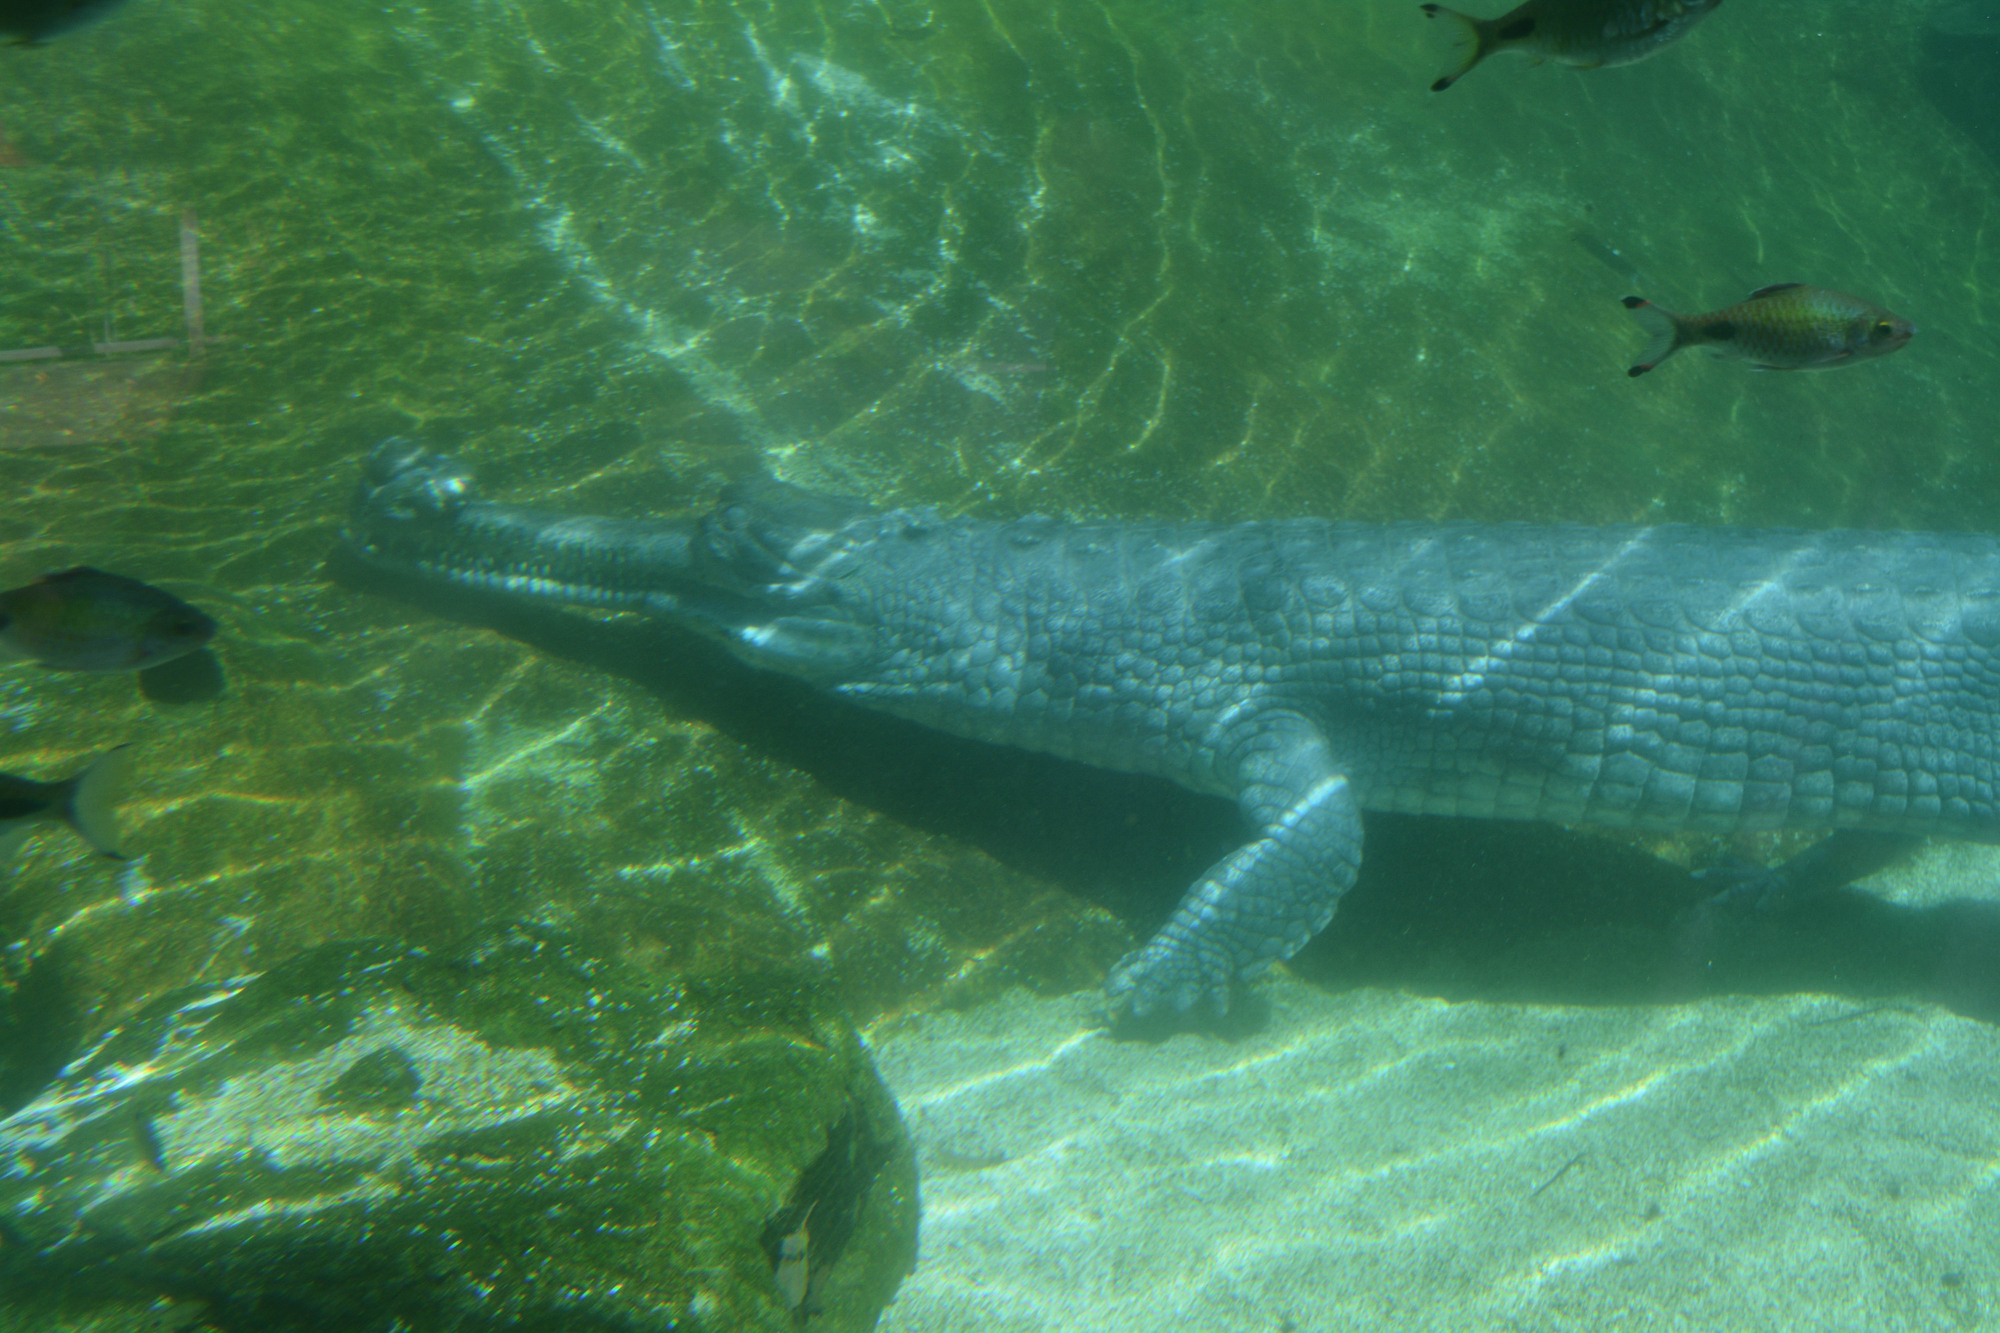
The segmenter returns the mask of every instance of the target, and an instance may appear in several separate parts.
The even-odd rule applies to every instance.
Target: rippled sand
[[[1448,1003],[1374,990],[1333,995],[1284,978],[1271,985],[1268,1029],[1239,1041],[1181,1035],[1159,1046],[1111,1041],[1096,1025],[1092,998],[1034,999],[1020,992],[969,1014],[927,1016],[877,1030],[874,1051],[921,1144],[925,1212],[920,1265],[881,1324],[885,1333],[1002,1333],[1406,1329],[1973,1329],[1992,1319],[2000,1288],[2000,1032],[1926,1007],[1806,996],[1599,1009]]]

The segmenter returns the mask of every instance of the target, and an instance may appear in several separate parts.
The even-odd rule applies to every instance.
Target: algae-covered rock
[[[164,1327],[190,1319],[239,1330],[743,1330],[792,1328],[808,1310],[813,1329],[867,1330],[914,1257],[917,1204],[913,1165],[892,1104],[851,1030],[794,977],[698,989],[585,955],[559,936],[514,926],[449,959],[381,941],[323,946],[258,976],[167,996],[106,1037],[0,1128],[0,1327],[109,1328],[121,1311]],[[775,1225],[790,1241],[781,1257],[766,1240]]]

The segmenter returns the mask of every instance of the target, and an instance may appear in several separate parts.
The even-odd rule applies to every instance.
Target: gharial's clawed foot
[[[1220,1017],[1228,1012],[1234,969],[1224,949],[1203,946],[1196,940],[1164,933],[1140,949],[1126,956],[1111,970],[1105,988],[1108,1013],[1114,1022],[1125,1016],[1144,1017],[1159,1011],[1186,1013],[1199,1010]]]

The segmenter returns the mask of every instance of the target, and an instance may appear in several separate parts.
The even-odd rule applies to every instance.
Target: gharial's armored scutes
[[[705,630],[751,664],[793,674],[858,703],[957,734],[1151,775],[1237,800],[1251,837],[1201,877],[1162,930],[1112,971],[1107,990],[1118,1008],[1226,1006],[1230,985],[1291,954],[1327,923],[1359,865],[1362,808],[1665,830],[1848,829],[2000,841],[1994,738],[2000,705],[2000,541],[1978,535],[1407,523],[1380,526],[1313,520],[1231,524],[985,522],[826,498],[766,480],[735,485],[699,523],[635,522],[558,515],[481,501],[452,461],[392,440],[371,459],[352,517],[351,548],[373,566],[522,596],[645,610]]]

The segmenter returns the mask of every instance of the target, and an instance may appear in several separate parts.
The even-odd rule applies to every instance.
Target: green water
[[[0,583],[83,562],[159,582],[220,617],[229,694],[215,704],[158,708],[123,678],[0,673],[6,771],[55,777],[112,743],[144,743],[127,842],[144,860],[116,877],[54,833],[30,844],[0,904],[16,1027],[54,1012],[80,1041],[172,987],[273,965],[316,943],[376,935],[446,947],[480,922],[525,915],[661,971],[818,955],[858,1021],[1026,983],[1054,991],[1094,986],[1131,937],[1105,903],[1071,895],[1087,832],[954,837],[955,774],[922,772],[876,801],[863,771],[922,763],[891,743],[859,758],[763,735],[755,709],[702,697],[699,679],[647,673],[641,640],[521,642],[336,584],[325,569],[362,456],[384,432],[416,429],[459,450],[498,497],[628,517],[686,507],[750,455],[790,480],[960,513],[1643,521],[1992,528],[1997,169],[1917,91],[1918,6],[1738,0],[1653,62],[1594,74],[1496,59],[1443,96],[1425,90],[1449,57],[1414,5],[1381,0],[723,2],[646,0],[234,5],[137,0],[105,24],[42,49],[0,51],[0,348],[177,334],[182,210],[198,219],[208,353],[106,380],[45,363],[0,366]],[[1707,310],[1775,281],[1851,290],[1916,322],[1917,340],[1890,360],[1825,375],[1760,374],[1684,355],[1639,382],[1622,373],[1643,343],[1603,249],[1625,256],[1661,304]],[[1131,893],[1185,880],[1229,833],[1132,810],[1160,864]]]

